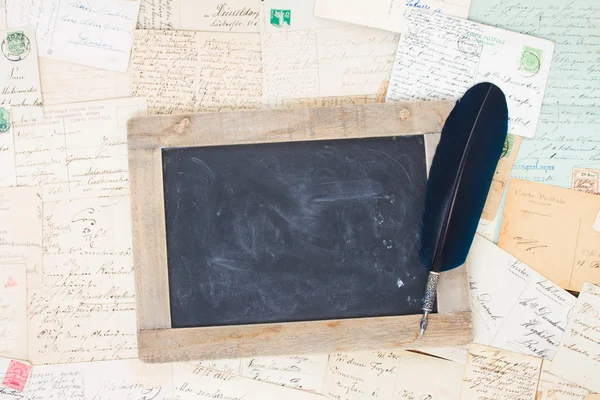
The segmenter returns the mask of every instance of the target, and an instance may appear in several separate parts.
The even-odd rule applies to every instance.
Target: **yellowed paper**
[[[406,351],[393,352],[381,352],[339,353],[331,354],[327,372],[323,394],[332,399],[347,400],[370,398],[393,399],[426,399],[455,400],[459,397],[464,366],[460,364]],[[436,379],[430,379],[430,374],[435,371]]]
[[[122,98],[131,96],[130,91],[130,74],[100,69],[43,58],[39,58],[39,64],[42,93],[45,106],[98,100]]]
[[[533,182],[511,179],[509,184],[499,240],[499,246],[565,289],[578,291],[586,280],[594,282],[600,281],[600,261],[598,257],[600,250],[600,233],[593,229],[594,220],[600,209],[600,196]]]
[[[128,194],[128,168],[126,123],[131,117],[147,115],[145,99],[135,98],[113,100],[52,106],[45,107],[46,114],[44,123],[24,124],[14,127],[17,180],[19,186],[42,186],[44,200],[48,200],[73,196],[102,196]]]
[[[259,35],[178,31],[158,31],[136,30],[132,53],[132,96],[147,98],[149,114],[174,114],[260,108],[261,101],[262,79],[261,49]]]
[[[376,95],[383,81],[388,81],[397,46],[399,34],[317,18],[312,15],[313,1],[289,0],[267,0],[261,4],[261,36],[263,52],[263,71],[264,75],[263,104],[273,108],[290,99],[314,98],[336,96]],[[271,19],[271,11],[276,14],[277,10],[290,10],[290,21]]]
[[[16,123],[43,121],[44,117],[36,45],[34,28],[19,26],[8,30],[0,31],[1,52],[0,57],[0,108],[9,104],[12,108],[11,122]]]
[[[401,33],[404,26],[403,14],[406,8],[414,7],[466,19],[468,17],[471,0],[454,0],[450,1],[440,0],[380,0],[364,1],[356,0],[352,1],[336,0],[316,0],[314,16],[367,26],[379,29]]]
[[[259,33],[258,17],[260,0],[204,0],[200,1],[190,0],[142,0],[137,25],[138,29],[148,29],[165,30],[169,29],[182,30],[190,30],[224,32],[253,33]]]
[[[558,377],[551,373],[552,362],[548,360],[543,360],[543,368],[538,387],[538,392],[536,400],[585,400],[590,391],[576,384]]]
[[[493,348],[476,344],[472,344],[469,349],[468,359],[464,374],[460,398],[462,400],[485,400],[489,399],[500,400],[535,400],[538,382],[542,366],[542,359]]]
[[[600,345],[600,287],[587,282],[581,288],[577,303],[572,312],[566,332],[554,359],[552,363],[551,372],[594,392],[600,393]]]
[[[99,198],[95,197],[72,200],[45,201],[43,209],[44,254],[43,287],[28,292],[28,358],[34,364],[83,362],[137,357],[135,305],[132,251],[131,247],[130,202],[127,196]]]
[[[0,188],[0,357],[27,359],[27,278],[31,280],[31,286],[41,285],[42,258],[42,203],[38,188],[15,188]]]
[[[486,201],[482,215],[482,219],[489,221],[494,221],[497,217],[500,204],[506,187],[523,138],[520,136],[515,136],[509,134],[506,139],[502,155],[498,163]]]

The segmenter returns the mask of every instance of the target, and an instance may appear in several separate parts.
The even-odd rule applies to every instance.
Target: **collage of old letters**
[[[559,400],[600,399],[600,355],[600,195],[600,2],[593,0],[0,0],[0,400],[84,399],[88,400],[285,399],[289,400],[354,399],[472,400],[477,399]],[[483,81],[495,82],[507,95],[510,120],[508,137],[468,260],[474,344],[460,348],[429,348],[412,351],[345,353],[145,365],[136,358],[136,314],[131,237],[126,124],[134,116],[272,108],[320,107],[409,100],[458,99],[470,85]]]

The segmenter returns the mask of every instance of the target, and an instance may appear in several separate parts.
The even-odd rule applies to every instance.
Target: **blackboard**
[[[162,148],[162,156],[169,292],[172,328],[247,324],[419,314],[428,272],[418,258],[419,235],[426,178],[425,154],[423,136],[407,136],[206,147]]]

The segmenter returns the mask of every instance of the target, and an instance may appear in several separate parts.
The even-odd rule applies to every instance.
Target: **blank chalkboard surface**
[[[419,235],[426,178],[423,136],[390,137],[208,147],[162,148],[164,195],[171,322],[172,328],[247,324],[414,314],[419,314],[428,272],[418,258]]]

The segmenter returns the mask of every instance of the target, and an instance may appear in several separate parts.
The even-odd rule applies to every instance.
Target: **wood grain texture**
[[[470,311],[451,314],[431,314],[428,331],[422,340],[417,340],[420,315],[393,317],[371,318],[235,326],[139,331],[138,336],[139,357],[142,361],[156,363],[206,359],[264,356],[276,356],[294,354],[308,354],[370,350],[395,350],[413,347],[418,341],[419,346],[427,347],[463,345],[472,342],[471,317]]]
[[[243,111],[183,115],[155,116],[135,118],[128,122],[128,140],[130,149],[147,148],[203,146],[309,140],[315,140],[436,133],[440,132],[447,117],[455,103],[451,101],[426,101],[424,102],[407,102],[391,104],[366,104],[325,108],[306,108],[271,110]]]
[[[162,160],[160,149],[140,149],[129,151],[130,184],[132,211],[132,224],[133,246],[138,329],[158,329],[171,327],[170,314],[165,223],[163,195]]]

